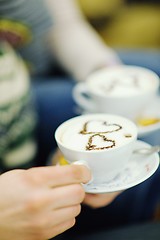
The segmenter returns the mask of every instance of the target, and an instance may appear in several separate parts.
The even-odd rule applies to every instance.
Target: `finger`
[[[77,205],[75,205],[70,207],[60,208],[62,209],[51,210],[47,216],[46,227],[52,227],[56,225],[59,225],[60,224],[76,217],[80,214],[81,209],[81,205],[79,204]]]
[[[61,153],[60,149],[57,148],[53,155],[52,154],[51,161],[51,165],[53,165],[53,166],[57,164],[58,163],[60,158],[62,157],[62,153]]]
[[[100,194],[92,194],[86,193],[85,198],[85,199],[87,198],[90,199],[88,198],[97,199],[113,199],[117,197],[121,192],[119,191],[117,192],[106,193]]]
[[[60,186],[68,184],[79,183],[87,183],[91,178],[91,173],[89,169],[86,166],[82,165],[70,165],[66,166],[57,166],[55,170],[55,176],[54,180],[55,181],[51,181],[51,187],[53,182],[54,187],[55,186]]]
[[[71,206],[79,204],[83,202],[85,196],[85,192],[83,188],[80,184],[71,184],[73,185],[69,185],[56,188],[53,189],[48,198],[48,204],[47,204],[49,209],[57,209]]]
[[[91,174],[88,168],[82,165],[69,165],[67,166],[58,166],[44,167],[32,168],[26,171],[26,173],[28,176],[30,181],[34,182],[35,184],[46,185],[50,186],[51,187],[62,186],[75,183],[84,183],[88,182],[91,178]]]
[[[112,203],[116,197],[121,193],[119,192],[114,192],[114,193],[98,194],[86,194],[83,204],[84,203],[88,205],[93,208],[103,207],[108,205]]]
[[[73,219],[71,219],[67,221],[53,227],[46,229],[45,233],[43,234],[44,238],[45,239],[49,239],[54,237],[60,234],[69,229],[75,225],[75,221],[76,221],[74,217]]]

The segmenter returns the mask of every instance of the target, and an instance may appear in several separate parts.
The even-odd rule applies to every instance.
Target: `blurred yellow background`
[[[141,48],[160,49],[160,3],[153,1],[135,1],[131,1],[133,3],[127,3],[130,1],[121,0],[77,0],[85,15],[89,21],[93,26],[100,34],[103,38],[106,43],[113,47],[118,48]]]

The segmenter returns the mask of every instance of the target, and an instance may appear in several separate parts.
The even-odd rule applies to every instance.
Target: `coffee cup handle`
[[[85,166],[91,171],[91,170],[87,162],[83,160],[79,160],[74,162],[71,164],[78,165],[84,165]],[[92,172],[91,172],[92,176],[89,182],[85,183],[88,184],[90,183],[93,182],[93,176]]]
[[[73,97],[76,103],[81,107],[83,107],[81,108],[90,112],[94,112],[96,111],[95,106],[91,97],[88,92],[86,88],[86,85],[83,83],[79,83],[74,87],[73,92]]]

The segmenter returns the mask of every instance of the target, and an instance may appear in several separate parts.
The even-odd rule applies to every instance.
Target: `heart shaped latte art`
[[[102,150],[114,147],[115,145],[115,141],[110,139],[106,139],[108,138],[104,135],[98,133],[96,134],[95,134],[89,137],[89,138],[88,142],[86,146],[86,150]]]
[[[118,124],[110,123],[112,124],[105,122],[107,121],[99,120],[92,120],[90,121],[86,121],[88,122],[84,123],[83,129],[80,132],[80,134],[97,134],[97,133],[101,134],[106,133],[104,134],[108,133],[111,133],[116,131],[120,131],[118,130],[122,129],[122,126]]]
[[[109,85],[107,84],[108,85],[105,84],[101,86],[101,90],[104,92],[109,93],[113,91],[117,88],[121,87],[126,88],[138,88],[140,87],[139,83],[139,79],[137,75],[133,74],[126,74],[128,75],[124,75],[124,77],[117,79],[112,79],[111,83]],[[128,81],[128,79],[129,77],[130,78],[129,80],[131,81]]]

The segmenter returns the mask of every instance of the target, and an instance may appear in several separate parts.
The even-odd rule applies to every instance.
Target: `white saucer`
[[[146,109],[145,108],[143,112],[142,113],[142,117],[150,118],[154,118],[156,119],[156,118],[160,119],[160,97],[158,97],[154,99],[153,102],[150,103],[150,105],[148,105]],[[160,122],[159,122],[146,126],[138,126],[137,124],[138,130],[138,137],[143,137],[149,135],[151,133],[160,129]]]
[[[125,190],[141,183],[150,177],[157,169],[159,165],[159,157],[158,153],[154,153],[154,154],[148,156],[144,156],[135,154],[133,154],[129,162],[126,166],[123,171],[122,171],[112,180],[108,182],[104,182],[100,185],[96,185],[92,183],[88,184],[84,184],[85,191],[88,193],[92,193],[96,194],[101,193],[106,193]],[[135,147],[135,149],[143,147],[150,146],[150,145],[142,141],[137,141]]]

